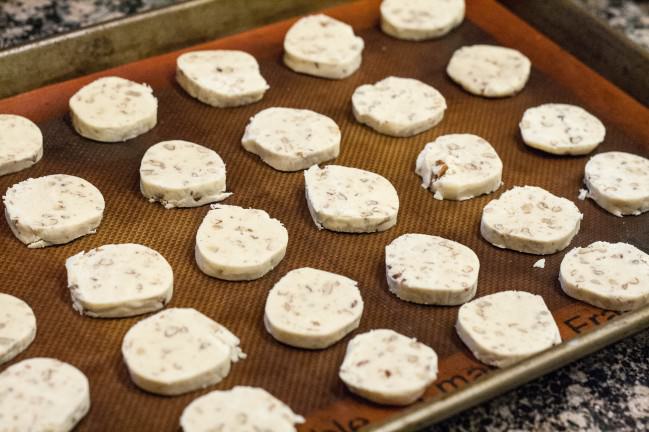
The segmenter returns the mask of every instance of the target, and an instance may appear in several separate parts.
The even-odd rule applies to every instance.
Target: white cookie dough
[[[43,136],[38,126],[28,119],[21,116],[6,114],[0,114],[0,176],[20,171],[30,167],[36,163],[42,158],[43,152]]]
[[[31,344],[35,337],[37,327],[35,315],[27,303],[20,299],[8,294],[0,293],[0,365],[9,361],[25,350]]]
[[[583,215],[572,201],[556,196],[541,188],[533,186],[513,187],[505,192],[497,199],[492,200],[484,207],[480,227],[483,238],[495,246],[532,254],[542,255],[555,253],[567,247],[578,232]]]
[[[329,165],[322,168],[314,166],[304,172],[305,180],[305,190],[308,207],[315,224],[320,229],[325,228],[333,231],[355,233],[367,233],[387,230],[396,224],[399,205],[397,191],[387,179],[377,174],[367,171],[354,168],[334,165]]]
[[[10,187],[3,197],[5,208],[5,216],[10,228],[16,237],[30,248],[40,248],[53,245],[67,243],[79,237],[94,233],[102,221],[105,204],[102,194],[96,187],[82,178],[63,174],[58,174],[35,178],[31,178]]]
[[[589,153],[595,149],[604,139],[606,131],[600,120],[582,108],[574,105],[550,103],[527,109],[524,114],[519,125],[523,140],[528,146],[553,154],[562,155],[581,155]]]
[[[342,22],[322,14],[300,18],[288,31],[284,40],[284,63],[291,69],[297,72],[324,78],[335,79],[343,79],[354,73],[361,66],[364,41],[355,35],[352,27]]]
[[[457,242],[436,236],[421,234],[404,234],[391,242],[385,249],[386,278],[390,291],[403,300],[421,304],[456,305],[469,301],[476,294],[480,264],[477,255],[469,248]]]
[[[208,50],[204,51],[193,51],[180,55],[177,60],[176,78],[181,87],[192,96],[209,105],[217,107],[232,107],[250,104],[262,99],[269,86],[261,74],[259,66],[255,58],[246,52],[233,50]]]
[[[358,327],[364,306],[356,281],[334,273],[310,268],[300,268],[289,272],[276,283],[269,293],[266,301],[264,321],[267,330],[276,340],[292,346],[309,349],[321,349],[330,346]]]
[[[561,263],[559,279],[563,290],[567,295],[604,309],[623,311],[638,309],[649,303],[649,255],[632,245],[625,243],[611,243],[600,241],[584,247],[577,247],[568,252]]]
[[[418,41],[440,37],[448,33],[463,21],[465,10],[465,0],[383,0],[380,7],[381,17],[381,27],[384,33],[399,39]]]
[[[415,79],[394,77],[390,76],[374,84],[366,84],[357,88],[352,95],[352,104],[354,116],[358,122],[365,124],[383,134],[399,137],[409,137],[425,131],[437,125],[442,120],[447,107],[444,97],[435,88]]]
[[[542,297],[523,291],[503,291],[476,299],[460,307],[456,324],[457,334],[479,361],[497,367],[506,367],[560,343],[561,339],[558,328]]]
[[[213,205],[212,210],[208,212],[198,230],[196,237],[195,253],[196,261],[200,269],[209,276],[231,281],[250,280],[258,279],[270,271],[284,258],[288,242],[288,232],[281,222],[271,217],[263,210],[241,208],[236,206],[222,205]]]
[[[503,164],[495,150],[487,141],[478,136],[470,134],[452,134],[440,136],[434,141],[427,144],[417,158],[415,172],[422,177],[422,187],[431,191],[436,199],[463,200],[490,193],[498,189],[502,183]]]
[[[412,403],[422,396],[426,389],[437,377],[438,365],[437,355],[433,349],[418,341],[400,334],[392,330],[378,329],[357,335],[349,342],[344,360],[340,368],[339,375],[341,379],[352,392],[369,400],[380,404],[399,405],[407,405]]]
[[[268,108],[256,114],[246,128],[242,141],[242,146],[248,151],[257,155],[267,164],[278,171],[296,171],[306,169],[314,165],[336,158],[339,154],[340,149],[341,133],[339,127],[331,118],[309,110],[285,108]]]
[[[93,140],[103,142],[117,142],[129,140],[145,133],[152,129],[157,124],[157,113],[158,103],[151,88],[145,84],[140,84],[118,77],[104,77],[96,80],[80,89],[69,101],[73,126],[80,135]]]
[[[166,259],[155,250],[139,244],[109,244],[69,257],[66,261],[67,276],[73,308],[80,313],[93,317],[107,318],[128,317],[159,310],[169,302],[173,293],[173,271]]]
[[[485,45],[464,46],[455,51],[447,67],[447,73],[454,81],[470,93],[480,96],[489,97],[504,97],[513,95],[523,89],[530,75],[531,63],[529,59],[517,50],[499,46]]]
[[[90,407],[90,394],[88,380],[82,372],[72,365],[50,358],[31,358],[10,366],[0,373],[0,430],[10,432],[37,431],[67,432],[72,430],[87,413]]]
[[[637,215],[649,211],[649,159],[633,154],[622,152],[608,152],[594,155],[585,166],[585,177],[584,182],[588,190],[588,197],[592,198],[599,206],[616,216]]]
[[[216,390],[196,399],[185,408],[180,419],[180,424],[184,432],[214,432],[218,431],[241,432],[261,431],[276,432],[292,432],[296,431],[295,425],[306,422],[303,417],[294,413],[287,405],[263,389],[255,387],[236,386],[230,390],[224,391]]]
[[[215,151],[197,144],[180,140],[173,140],[158,143],[149,148],[145,153],[142,159],[140,169],[140,189],[143,195],[151,202],[159,202],[167,209],[178,207],[196,207],[223,200],[232,194],[226,192],[226,168],[222,159]]]
[[[239,339],[224,327],[196,310],[189,308],[169,308],[138,322],[125,335],[122,345],[122,354],[133,382],[139,387],[149,392],[168,396],[182,394],[218,383],[227,376],[232,364],[246,357],[239,347]]]

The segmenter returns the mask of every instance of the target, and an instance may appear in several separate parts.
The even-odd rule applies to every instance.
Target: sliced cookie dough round
[[[322,168],[314,166],[304,172],[306,198],[309,210],[314,222],[319,229],[325,228],[332,231],[355,233],[368,233],[387,230],[396,224],[399,206],[397,191],[387,179],[375,173],[355,168],[333,165],[329,165]]]
[[[484,194],[490,193],[498,189],[502,183],[503,164],[495,150],[487,141],[478,136],[470,134],[452,134],[440,136],[434,141],[427,144],[417,158],[415,172],[422,177],[422,187],[431,191],[436,199],[443,200],[466,200]]]
[[[93,140],[103,142],[117,142],[129,140],[145,133],[152,129],[157,124],[157,113],[158,103],[151,88],[145,84],[140,84],[118,77],[104,77],[96,80],[80,89],[69,101],[73,126],[80,135]]]
[[[334,273],[310,268],[300,268],[289,272],[276,283],[269,293],[266,301],[264,321],[267,330],[275,339],[286,344],[300,348],[313,349],[322,349],[334,344],[359,326],[364,304],[356,281]]]
[[[580,107],[572,105],[551,103],[538,106],[526,110],[519,125],[523,141],[529,146],[555,155],[581,155],[589,153],[595,149],[604,139],[606,131],[604,126],[599,119]]]
[[[43,152],[43,136],[38,126],[28,119],[21,116],[6,114],[0,114],[0,176],[20,171],[30,167],[36,163],[42,158]]]
[[[20,299],[8,294],[0,293],[0,365],[9,361],[25,350],[33,341],[36,335],[37,325],[35,316],[29,305]]]
[[[90,393],[88,380],[82,372],[70,364],[51,358],[29,358],[11,366],[0,373],[0,427],[4,431],[48,431],[67,432],[72,430],[90,409]]]
[[[649,211],[649,159],[633,154],[622,152],[608,152],[594,155],[585,166],[585,177],[584,182],[588,190],[588,197],[592,198],[599,206],[616,216],[637,215]]]
[[[38,248],[67,243],[77,238],[93,233],[102,221],[105,204],[102,194],[96,187],[82,178],[63,174],[58,174],[35,178],[31,178],[10,187],[3,197],[6,219],[10,228],[16,237],[30,248]]]
[[[166,259],[155,250],[139,244],[109,244],[69,257],[66,261],[67,276],[73,308],[82,314],[100,318],[112,318],[133,316],[159,310],[169,302],[173,293],[173,271]]]
[[[542,255],[551,254],[566,248],[578,232],[583,215],[572,201],[554,195],[539,187],[531,186],[513,187],[505,192],[497,199],[492,200],[484,207],[480,227],[483,238],[495,246],[526,253]]]
[[[339,154],[340,149],[341,133],[339,127],[331,118],[309,110],[286,108],[268,108],[256,114],[246,128],[242,141],[242,145],[246,150],[259,156],[267,164],[278,171],[296,171],[306,169],[316,164],[336,158]]]
[[[378,329],[357,335],[349,342],[345,356],[338,375],[351,392],[376,403],[392,405],[409,405],[422,396],[428,386],[436,379],[438,370],[438,358],[434,350],[421,342],[388,329]]]
[[[247,209],[235,206],[223,205],[214,205],[212,210],[208,212],[200,226],[196,235],[195,256],[199,268],[205,273],[210,276],[225,280],[235,281],[252,280],[260,278],[270,271],[284,258],[288,242],[288,232],[281,222],[269,216],[265,211],[256,209]]]
[[[170,308],[142,320],[129,329],[122,342],[122,354],[133,382],[142,389],[152,393],[169,396],[182,394],[218,383],[227,376],[233,363],[246,357],[239,347],[239,339],[223,326],[194,309],[188,308]]]
[[[355,35],[352,27],[347,24],[322,14],[300,18],[288,31],[284,40],[284,63],[295,72],[331,79],[343,79],[354,73],[361,66],[364,41]]]
[[[352,96],[352,104],[354,116],[358,122],[362,123],[383,134],[398,137],[409,137],[425,131],[437,125],[442,120],[447,106],[444,98],[435,88],[415,79],[394,77],[388,77],[374,84],[362,85],[355,90]]]
[[[385,258],[387,282],[390,291],[403,300],[421,304],[450,305],[457,305],[469,301],[476,293],[480,263],[476,254],[469,248],[457,242],[436,236],[421,234],[404,234],[391,242],[385,249],[386,259]]]
[[[180,140],[173,140],[158,143],[149,148],[143,156],[140,167],[140,189],[143,195],[151,202],[159,202],[167,209],[179,207],[196,207],[223,200],[232,194],[226,192],[226,168],[222,159],[215,151],[200,145]]]
[[[560,343],[561,339],[558,328],[542,297],[523,291],[503,291],[476,299],[460,307],[456,324],[457,334],[479,361],[497,367],[506,367]]]
[[[259,66],[255,58],[246,52],[233,50],[208,50],[204,51],[193,51],[180,55],[177,60],[176,78],[181,87],[189,94],[202,102],[215,107],[235,107],[253,103],[262,99],[269,86],[261,74]]]
[[[464,46],[455,51],[447,67],[447,72],[451,79],[461,86],[468,92],[478,96],[491,97],[504,97],[511,96],[523,89],[530,75],[531,63],[529,59],[517,50],[499,46],[485,45]]]
[[[380,7],[381,17],[381,27],[384,33],[396,38],[406,40],[419,41],[441,37],[449,32],[463,21],[465,12],[465,0],[383,0]]]
[[[210,432],[221,431],[242,432],[247,431],[294,432],[298,429],[294,425],[306,422],[303,417],[294,413],[290,407],[263,389],[258,387],[237,386],[227,391],[213,391],[192,401],[183,411],[180,422],[183,432]]]
[[[622,311],[638,309],[649,303],[649,255],[632,245],[625,243],[611,243],[600,241],[584,247],[577,247],[567,253],[561,263],[559,279],[563,290],[566,294],[572,297],[604,309]]]

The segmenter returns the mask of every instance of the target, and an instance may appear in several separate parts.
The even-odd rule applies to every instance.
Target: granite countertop
[[[61,33],[164,6],[181,2],[185,0],[15,0],[0,0],[0,49],[6,48]],[[608,22],[610,26],[621,31],[630,39],[649,51],[649,0],[572,0],[580,3],[594,14]]]
[[[649,331],[638,334],[491,401],[452,418],[430,429],[430,431],[520,431],[524,430],[547,431],[579,430],[590,431],[644,431],[649,430],[649,363],[647,357],[649,350]],[[180,0],[5,0],[0,2],[0,49],[13,46],[159,7],[180,2]],[[612,26],[624,32],[632,41],[649,50],[649,0],[576,0]]]
[[[182,0],[0,0],[0,49],[6,48],[33,41],[46,37],[74,30],[141,12],[168,5],[182,2]]]

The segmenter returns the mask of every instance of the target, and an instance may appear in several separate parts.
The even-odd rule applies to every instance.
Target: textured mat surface
[[[557,319],[565,339],[576,336],[574,316],[599,315],[603,324],[611,315],[569,299],[559,288],[557,273],[563,252],[548,257],[545,270],[531,268],[539,257],[493,248],[478,235],[482,206],[513,185],[537,185],[574,201],[585,216],[574,246],[598,240],[627,241],[649,250],[649,215],[618,219],[598,208],[592,201],[577,201],[586,157],[555,158],[527,148],[521,141],[517,125],[525,108],[550,101],[580,104],[600,117],[608,127],[607,140],[597,151],[623,150],[649,156],[649,112],[488,0],[469,2],[468,21],[442,40],[418,43],[401,42],[382,34],[378,28],[378,1],[368,1],[337,8],[331,14],[353,24],[366,43],[362,68],[346,81],[329,81],[296,74],[281,65],[281,40],[290,23],[283,23],[201,46],[247,50],[256,56],[271,88],[261,103],[228,110],[210,108],[185,94],[173,80],[176,53],[124,66],[107,73],[150,83],[159,101],[159,124],[151,132],[122,144],[100,144],[86,140],[72,131],[66,102],[77,89],[97,76],[78,79],[0,102],[0,112],[16,112],[38,120],[45,137],[44,159],[29,170],[0,178],[0,190],[26,178],[64,172],[88,179],[103,192],[107,205],[104,220],[97,233],[63,246],[31,251],[16,240],[5,223],[0,224],[0,290],[24,298],[35,310],[39,327],[35,343],[14,361],[37,356],[52,356],[74,364],[87,374],[91,382],[92,408],[79,430],[176,430],[181,410],[203,391],[169,399],[145,393],[131,384],[119,350],[124,333],[141,318],[102,320],[81,317],[71,308],[64,265],[66,257],[107,243],[136,242],[155,248],[169,260],[175,272],[175,291],[170,307],[193,307],[225,325],[240,338],[248,359],[234,365],[227,379],[208,390],[244,385],[262,386],[289,404],[297,412],[312,417],[306,430],[335,430],[335,421],[347,431],[396,411],[372,406],[350,395],[336,375],[349,337],[327,350],[312,352],[294,349],[275,342],[265,331],[262,321],[266,293],[285,272],[304,265],[340,273],[358,281],[366,306],[359,332],[374,328],[391,328],[431,345],[440,354],[440,381],[429,390],[430,395],[452,391],[489,371],[467,352],[453,330],[457,307],[426,307],[402,302],[386,290],[383,249],[393,238],[408,232],[430,233],[456,240],[474,249],[482,263],[477,296],[509,289],[525,290],[542,295]],[[232,283],[209,278],[195,266],[193,250],[195,233],[208,208],[166,210],[145,200],[138,190],[138,167],[144,151],[156,142],[183,138],[215,149],[228,165],[228,190],[235,193],[224,203],[263,209],[286,225],[290,235],[287,257],[266,277],[250,283]],[[306,206],[302,173],[285,174],[275,171],[241,148],[240,140],[249,117],[270,106],[308,108],[332,117],[342,129],[341,153],[334,163],[375,171],[389,179],[398,190],[401,203],[398,225],[385,233],[350,235],[316,230]],[[504,163],[504,186],[494,194],[463,202],[436,201],[421,185],[414,171],[415,158],[426,143],[443,134],[462,132],[478,134],[494,145]],[[436,87],[446,98],[449,108],[441,125],[414,138],[401,139],[382,136],[353,120],[349,98],[358,85],[377,81],[389,75],[417,78]],[[444,69],[453,51],[466,44],[493,43],[494,27],[504,29],[498,35],[499,42],[520,48],[531,57],[536,67],[525,90],[515,97],[491,101],[466,94],[446,77]]]

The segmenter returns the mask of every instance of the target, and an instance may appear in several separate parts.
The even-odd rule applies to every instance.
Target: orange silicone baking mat
[[[262,318],[267,291],[290,269],[309,266],[339,273],[358,281],[366,305],[359,332],[387,327],[418,339],[434,348],[440,356],[440,375],[426,397],[450,392],[472,382],[492,370],[475,360],[453,331],[458,307],[429,307],[402,302],[388,291],[384,273],[384,246],[397,236],[411,232],[440,235],[472,247],[482,262],[477,296],[510,289],[525,290],[542,295],[559,324],[564,340],[603,324],[616,315],[591,307],[563,295],[557,280],[558,267],[565,251],[547,257],[546,269],[531,268],[539,257],[494,248],[479,236],[479,221],[483,205],[514,185],[536,185],[573,200],[584,214],[581,230],[571,245],[586,245],[595,240],[628,241],[647,251],[649,247],[649,215],[616,219],[589,201],[576,200],[587,157],[553,157],[525,147],[520,138],[517,125],[525,108],[547,102],[577,103],[597,115],[607,126],[607,139],[596,151],[622,150],[649,156],[649,111],[491,0],[468,0],[466,22],[442,39],[418,43],[395,40],[380,32],[377,0],[367,0],[328,10],[330,15],[352,24],[366,44],[361,69],[347,80],[333,81],[296,74],[282,65],[282,39],[292,20],[201,45],[200,48],[242,49],[255,55],[271,88],[260,103],[238,108],[220,109],[209,107],[188,96],[173,80],[178,52],[142,61],[0,101],[0,112],[26,115],[39,123],[45,137],[45,158],[30,169],[0,178],[0,190],[28,178],[63,172],[82,177],[99,187],[107,201],[105,217],[97,233],[62,246],[30,250],[16,240],[5,223],[0,224],[0,290],[21,297],[33,307],[38,321],[38,336],[30,348],[11,363],[35,356],[53,356],[79,367],[90,379],[92,408],[78,429],[84,431],[176,431],[181,410],[195,398],[211,390],[248,385],[264,387],[307,418],[304,431],[350,431],[400,411],[374,405],[350,394],[337,376],[349,336],[329,349],[318,351],[299,350],[277,343],[264,329]],[[140,390],[131,383],[119,350],[124,334],[139,318],[103,320],[79,316],[71,307],[64,264],[67,257],[105,243],[139,242],[160,251],[174,267],[176,289],[170,307],[193,307],[223,324],[239,337],[248,359],[234,365],[228,377],[216,386],[177,397],[159,397]],[[189,140],[217,150],[228,166],[228,190],[235,194],[224,203],[263,209],[284,223],[290,234],[287,256],[271,273],[254,282],[225,282],[201,274],[194,261],[194,235],[209,207],[168,210],[141,197],[138,170],[143,152],[154,143],[169,139]],[[397,188],[401,204],[398,225],[384,233],[356,235],[317,230],[305,203],[303,174],[276,172],[239,145],[248,119],[262,109],[275,106],[308,108],[332,117],[342,129],[341,153],[334,163],[373,171],[387,177]],[[151,85],[159,101],[158,125],[151,132],[122,144],[101,144],[81,138],[72,128],[66,106],[70,97],[81,86],[102,75],[117,75]],[[416,157],[426,143],[446,133],[475,133],[491,142],[504,162],[503,186],[497,193],[462,202],[438,201],[422,188],[413,168]],[[440,125],[418,136],[402,139],[383,136],[354,121],[349,100],[356,87],[392,75],[415,78],[434,86],[446,97],[448,109]],[[497,43],[517,48],[530,57],[534,65],[529,82],[520,95],[492,101],[467,94],[447,78],[445,68],[454,49],[474,43]]]

